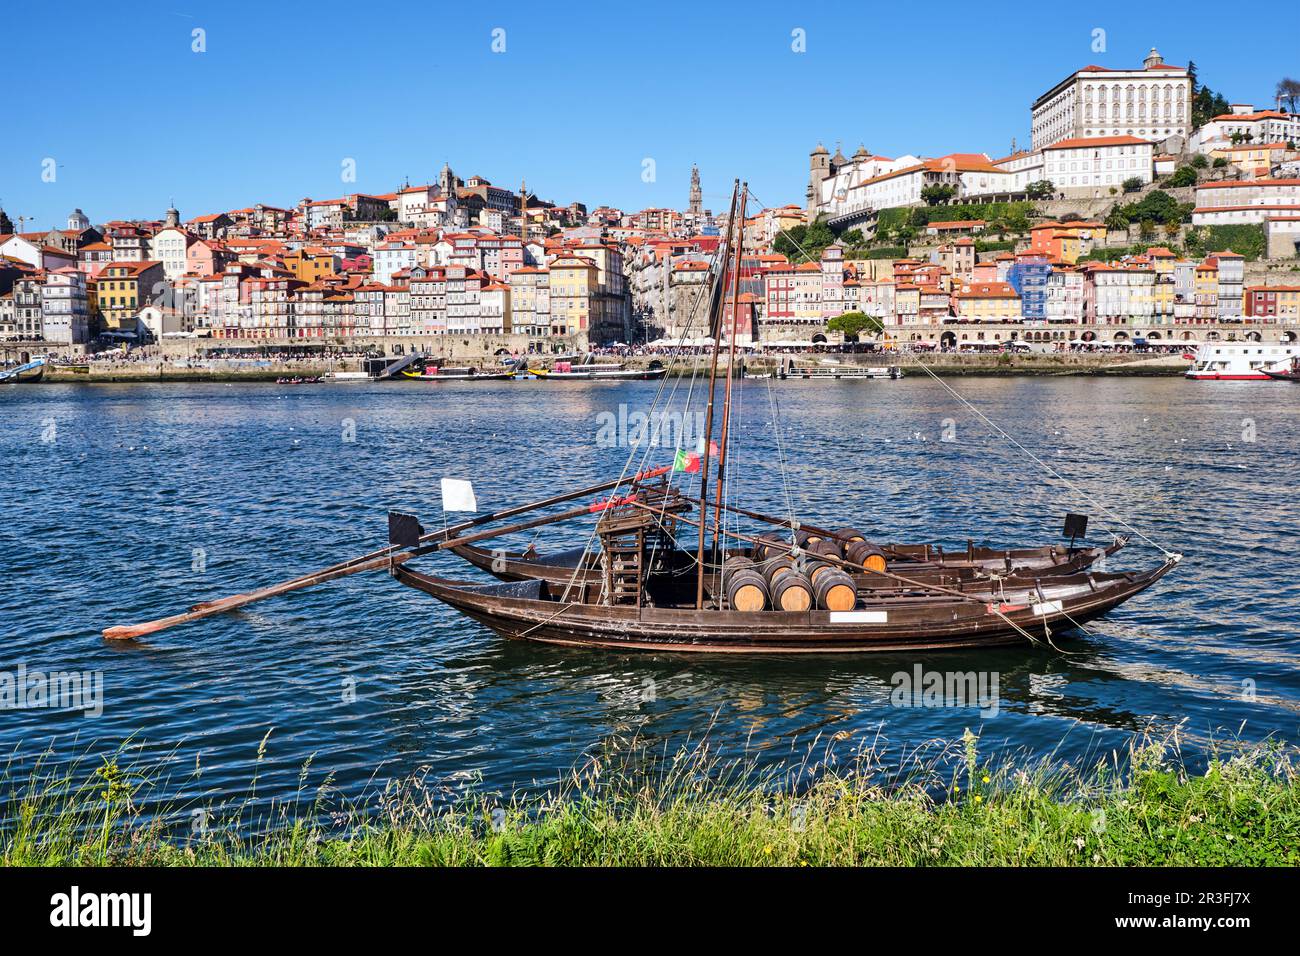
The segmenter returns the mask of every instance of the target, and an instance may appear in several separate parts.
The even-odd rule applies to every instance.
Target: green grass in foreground
[[[545,797],[499,802],[484,796],[458,797],[451,806],[419,777],[389,786],[371,805],[341,815],[322,809],[328,781],[305,808],[295,800],[252,822],[240,809],[212,821],[197,837],[187,824],[199,807],[173,805],[146,818],[138,806],[150,779],[109,760],[91,773],[33,774],[21,781],[3,780],[4,820],[0,825],[0,862],[6,865],[498,866],[857,865],[1294,865],[1300,862],[1300,803],[1292,748],[1274,744],[1220,749],[1203,774],[1189,774],[1178,755],[1176,735],[1159,742],[1136,738],[1126,754],[1111,754],[1088,768],[1007,758],[990,767],[979,760],[976,737],[966,738],[904,772],[883,770],[872,749],[860,748],[844,763],[830,749],[785,778],[754,772],[751,764],[720,762],[702,745],[665,760],[602,755],[572,773]],[[796,788],[791,780],[816,781]]]

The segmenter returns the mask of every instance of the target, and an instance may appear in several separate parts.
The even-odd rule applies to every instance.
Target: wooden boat
[[[692,607],[611,605],[601,602],[601,587],[586,584],[568,587],[541,580],[476,584],[446,580],[397,564],[392,572],[397,581],[433,596],[507,638],[625,650],[732,653],[851,653],[954,649],[1030,642],[1091,621],[1154,584],[1176,564],[1172,559],[1143,573],[1069,575],[1005,590],[996,602],[936,595],[890,597],[861,602],[863,606],[851,611],[742,611]]]
[[[1289,363],[1281,368],[1264,367],[1259,370],[1271,379],[1285,381],[1300,382],[1300,357],[1293,357]]]
[[[603,364],[591,363],[576,365],[566,362],[557,362],[549,368],[540,367],[527,369],[537,379],[549,381],[588,380],[655,380],[663,378],[668,370],[655,359],[644,369],[628,369],[622,364]]]
[[[33,384],[39,382],[43,377],[46,369],[47,359],[43,357],[39,357],[28,362],[6,370],[0,370],[0,383],[21,384]]]
[[[496,381],[514,379],[515,370],[481,370],[474,367],[449,367],[429,366],[420,371],[404,370],[400,373],[407,379],[428,382],[466,381]]]

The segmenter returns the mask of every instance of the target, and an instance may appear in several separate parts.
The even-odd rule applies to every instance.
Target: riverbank
[[[974,354],[950,353],[847,355],[808,353],[789,356],[758,356],[742,360],[747,374],[774,375],[783,360],[822,370],[843,370],[851,378],[854,366],[880,367],[898,365],[905,375],[926,375],[925,368],[941,376],[1175,376],[1183,374],[1191,364],[1179,355],[1146,356],[1137,354],[1068,353],[1008,353]],[[94,363],[87,372],[54,367],[46,371],[46,382],[91,384],[141,382],[273,382],[282,377],[316,377],[360,370],[359,363],[316,364],[301,362],[254,368],[239,368],[230,363],[215,363],[206,367],[188,367],[159,363]],[[670,367],[670,374],[690,375],[696,363],[689,358],[673,359],[667,356],[641,355],[621,359],[630,368],[644,368],[655,359]]]
[[[1126,755],[1107,755],[1085,770],[1066,763],[983,762],[970,733],[937,758],[903,772],[884,772],[868,749],[841,763],[827,750],[786,779],[759,776],[712,758],[704,747],[622,771],[619,757],[604,754],[568,775],[557,790],[540,799],[505,801],[469,794],[446,804],[441,789],[422,777],[392,785],[367,807],[327,813],[327,793],[318,793],[312,807],[282,806],[271,818],[252,821],[202,806],[172,806],[160,812],[170,823],[143,820],[147,781],[158,778],[108,762],[75,784],[67,774],[50,783],[34,777],[8,794],[4,804],[15,815],[0,828],[0,862],[5,865],[80,866],[702,866],[1259,866],[1300,864],[1300,788],[1293,749],[1278,745],[1222,750],[1198,773],[1181,764],[1175,736],[1160,742],[1136,739]]]

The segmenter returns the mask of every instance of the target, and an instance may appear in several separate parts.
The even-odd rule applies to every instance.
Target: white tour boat
[[[1222,342],[1207,342],[1199,345],[1194,363],[1185,374],[1189,379],[1245,381],[1249,380],[1272,381],[1271,377],[1265,373],[1264,369],[1281,371],[1289,367],[1293,359],[1300,356],[1300,343]]]

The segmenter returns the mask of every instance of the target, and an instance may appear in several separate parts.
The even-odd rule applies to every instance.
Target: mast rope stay
[[[994,422],[939,376],[925,363],[915,356],[909,349],[904,352],[910,361],[919,366],[964,406],[972,412],[999,436],[1046,472],[1061,482],[1120,526],[1136,535],[1156,549],[1167,559],[1182,560],[1182,555],[1165,548],[1110,509],[1104,503],[1052,468],[1027,449],[1009,433]],[[780,230],[802,255],[812,262],[812,257],[796,239],[782,226]],[[762,205],[761,201],[756,195],[754,199]]]

